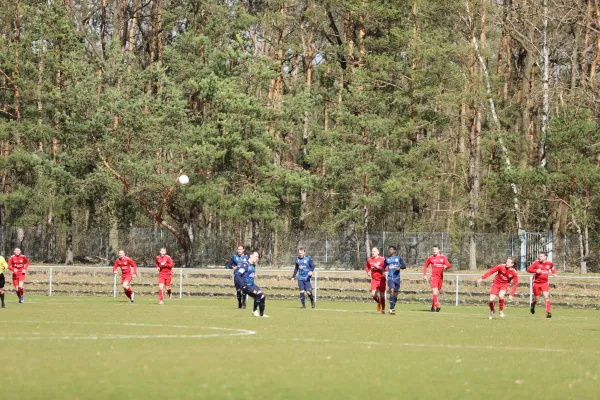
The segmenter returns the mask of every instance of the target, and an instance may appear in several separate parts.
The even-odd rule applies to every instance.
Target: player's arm
[[[113,267],[113,274],[114,274],[118,273],[116,271],[118,267],[118,259],[117,259],[114,264]]]
[[[429,257],[426,261],[423,268],[423,279],[426,280],[427,280],[427,271],[429,264],[430,266],[431,261],[431,257]]]
[[[512,299],[516,292],[518,287],[519,281],[518,275],[516,272],[512,275],[514,276],[513,281],[513,285],[509,298]]]
[[[533,262],[527,269],[527,272],[532,273],[536,273],[538,266],[537,262]]]
[[[452,268],[451,264],[450,263],[446,257],[444,257],[445,261],[444,262],[445,266],[444,269],[448,269]]]
[[[553,277],[556,277],[556,269],[554,267],[553,263],[551,263],[551,268],[550,272],[551,272]]]
[[[4,257],[2,256],[0,256],[0,274],[4,269],[8,269],[8,265]]]
[[[137,274],[137,266],[136,262],[132,259],[130,258],[131,263],[133,267],[132,277],[133,276],[134,278]]]
[[[171,269],[174,268],[174,263],[171,257],[169,256],[167,256],[167,267]]]
[[[365,266],[365,270],[368,276],[371,277],[371,270],[368,260],[368,258]]]
[[[155,261],[155,265],[156,269],[160,271],[160,267],[159,256],[157,256]]]
[[[401,256],[397,256],[399,257],[400,267],[400,269],[406,269],[407,267],[405,262]]]
[[[11,256],[8,261],[8,268],[9,270],[14,272],[13,259],[13,257]]]
[[[316,266],[312,258],[309,258],[309,267],[310,269],[308,273],[309,277],[312,277],[314,272],[316,268]]]
[[[232,256],[227,262],[225,266],[228,269],[233,269],[234,260],[234,256]]]
[[[488,277],[495,273],[496,272],[500,269],[500,266],[496,266],[491,268],[486,272],[486,273],[479,278],[477,282],[480,283]]]
[[[299,266],[297,262],[295,263],[295,267],[292,278],[291,277],[292,282],[296,277],[297,274],[299,270]]]

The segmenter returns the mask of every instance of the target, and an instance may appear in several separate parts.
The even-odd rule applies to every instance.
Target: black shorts
[[[3,273],[0,273],[0,288],[4,288],[5,284],[5,278]]]

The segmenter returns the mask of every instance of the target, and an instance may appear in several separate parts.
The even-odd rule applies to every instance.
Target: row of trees
[[[6,243],[6,226],[37,226],[44,232],[61,225],[69,248],[74,230],[110,225],[116,230],[158,224],[176,237],[189,265],[192,247],[203,239],[224,231],[261,249],[276,230],[317,229],[360,235],[368,246],[370,230],[483,232],[554,231],[556,239],[568,231],[578,234],[583,273],[598,224],[599,128],[600,1],[596,0],[423,0],[401,1],[325,0],[2,0],[0,10],[0,242]],[[182,171],[192,179],[186,188],[174,184]],[[473,238],[471,268],[475,268],[475,242]],[[562,240],[553,246],[560,251]]]

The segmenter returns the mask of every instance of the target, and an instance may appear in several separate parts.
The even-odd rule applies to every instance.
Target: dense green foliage
[[[480,232],[555,231],[555,251],[561,251],[560,235],[571,231],[581,239],[580,261],[588,260],[597,241],[600,131],[597,124],[599,88],[596,72],[600,35],[592,26],[595,3],[585,0],[552,2],[544,18],[544,0],[506,2],[418,0],[409,1],[311,0],[282,1],[114,0],[65,1],[2,0],[0,10],[0,179],[0,223],[2,248],[7,249],[6,227],[36,226],[49,249],[58,226],[67,236],[98,227],[124,231],[134,226],[161,226],[175,237],[190,264],[190,252],[206,238],[218,235],[266,249],[278,232],[298,229],[342,232],[368,243],[370,231],[415,231]],[[191,177],[190,186],[173,186],[182,171]],[[549,89],[543,89],[544,67],[550,71]],[[549,105],[548,124],[544,125],[544,104]],[[548,49],[550,59],[545,65],[542,50]]]

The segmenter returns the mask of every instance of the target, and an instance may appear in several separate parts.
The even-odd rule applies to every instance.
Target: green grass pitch
[[[37,399],[265,399],[522,399],[591,399],[599,397],[600,311],[553,308],[553,319],[546,319],[542,307],[532,316],[528,309],[506,307],[506,318],[489,320],[487,307],[444,307],[440,313],[428,312],[429,305],[398,305],[396,316],[377,314],[373,303],[320,302],[315,309],[299,309],[299,301],[267,301],[268,319],[252,317],[250,309],[238,310],[234,299],[175,299],[160,307],[155,297],[139,297],[131,305],[123,295],[116,298],[86,297],[26,297],[26,304],[19,305],[15,296],[7,292],[7,309],[0,309],[0,373],[6,398]]]

